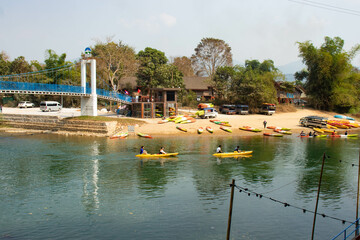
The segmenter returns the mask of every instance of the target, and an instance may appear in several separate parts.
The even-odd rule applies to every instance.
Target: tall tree
[[[215,90],[220,101],[226,99],[228,94],[230,93],[230,90],[235,73],[235,69],[234,67],[226,66],[222,66],[217,69],[213,78],[213,84],[214,90]]]
[[[159,50],[148,47],[138,53],[137,56],[140,65],[136,74],[137,78],[137,84],[146,90],[147,90],[154,87],[159,85],[159,80],[155,76],[159,67],[167,63],[169,61],[166,57],[164,52],[159,51]]]
[[[123,77],[133,76],[135,74],[137,67],[136,55],[133,48],[125,44],[120,41],[117,43],[113,42],[111,38],[107,38],[106,42],[97,42],[93,49],[92,54],[97,60],[97,68],[99,73],[102,78],[110,84],[112,89],[116,91],[120,90],[120,82]]]
[[[300,55],[307,66],[308,75],[305,84],[305,88],[313,106],[319,109],[332,110],[349,111],[352,106],[354,107],[359,106],[360,102],[357,94],[352,91],[354,86],[350,80],[353,76],[353,68],[351,64],[351,60],[360,49],[359,45],[355,46],[351,51],[347,52],[343,50],[344,40],[338,37],[333,38],[325,37],[325,41],[320,48],[316,48],[310,41],[307,41],[302,43],[298,42]]]
[[[261,63],[257,60],[246,61],[245,67],[240,66],[228,67],[219,67],[217,70],[213,80],[214,87],[220,100],[225,101],[242,104],[248,104],[250,109],[256,112],[258,107],[265,102],[276,103],[276,90],[274,84],[276,79],[281,75],[275,67],[272,60],[266,60]]]
[[[11,62],[10,66],[10,70],[11,74],[17,74],[31,72],[31,66],[25,59],[25,57],[21,56],[19,56]]]
[[[66,53],[61,54],[60,56],[56,54],[57,53],[53,50],[49,49],[45,51],[45,69],[50,69],[60,67],[65,65],[66,63]]]
[[[223,40],[212,38],[203,38],[195,49],[195,54],[192,55],[191,59],[196,75],[201,76],[208,76],[212,79],[218,67],[225,66],[232,66],[232,58],[231,47]]]
[[[9,60],[9,56],[3,51],[1,51],[0,54],[0,75],[6,75],[10,74],[10,66],[11,62]]]
[[[191,59],[185,56],[181,57],[177,57],[173,58],[173,62],[172,64],[176,66],[180,72],[182,72],[184,77],[191,77],[195,76],[193,67],[192,66]]]
[[[158,82],[158,83],[156,87],[173,88],[184,88],[183,74],[178,69],[175,65],[169,64],[161,64],[156,70],[155,74],[155,78]]]

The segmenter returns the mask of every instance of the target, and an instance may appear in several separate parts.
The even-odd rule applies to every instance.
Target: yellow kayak
[[[137,157],[144,158],[159,157],[173,157],[178,155],[178,153],[167,153],[165,154],[139,154],[135,156]]]
[[[319,133],[324,133],[324,130],[319,128],[313,128],[313,130]]]
[[[233,151],[235,152],[221,153],[217,153],[213,154],[213,156],[220,157],[235,156],[244,155],[248,155],[253,153],[253,151],[245,151],[237,152]]]

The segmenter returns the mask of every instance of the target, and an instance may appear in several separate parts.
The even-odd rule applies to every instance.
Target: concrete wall
[[[111,122],[89,121],[80,120],[64,119],[57,116],[26,115],[14,114],[1,114],[0,118],[5,124],[16,128],[20,128],[40,130],[61,131],[77,132],[96,133],[105,135],[109,135],[115,132],[117,128],[117,121]]]

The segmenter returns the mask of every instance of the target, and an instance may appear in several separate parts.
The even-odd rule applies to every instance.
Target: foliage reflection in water
[[[0,238],[57,239],[115,239],[120,237],[126,239],[223,239],[226,233],[230,191],[229,185],[232,179],[236,179],[236,184],[285,202],[308,209],[314,208],[322,154],[326,152],[329,157],[326,162],[320,198],[319,211],[342,219],[353,220],[355,216],[357,168],[350,165],[358,161],[358,139],[303,139],[288,137],[283,139],[255,137],[160,137],[152,140],[135,138],[113,140],[98,138],[70,137],[53,135],[13,136],[2,135],[0,139],[0,148],[2,155],[0,162],[0,197],[1,221]],[[305,239],[310,236],[313,216],[266,200],[236,192],[235,196],[231,237],[238,239]],[[326,218],[318,218],[315,237],[325,239],[335,235],[345,227],[340,222]],[[219,144],[226,151],[232,151],[238,145],[244,150],[254,150],[252,157],[228,158],[216,158],[211,155]],[[142,144],[149,153],[156,153],[162,145],[167,152],[179,152],[178,157],[163,159],[139,159],[135,157]]]

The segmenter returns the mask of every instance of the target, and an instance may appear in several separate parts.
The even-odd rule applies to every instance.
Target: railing
[[[37,83],[21,82],[0,81],[0,90],[5,90],[26,91],[36,91],[57,92],[62,92],[79,93],[79,94],[83,93],[84,89],[83,87],[79,86],[66,85],[52,84]]]
[[[333,238],[331,240],[343,239],[344,240],[348,239],[349,237],[355,233],[355,231],[359,230],[359,225],[355,223],[359,222],[360,218],[359,218],[356,220],[341,232]],[[353,226],[354,228],[354,230],[349,229]],[[348,233],[346,232],[350,230],[351,232]],[[339,238],[342,234],[343,237]]]
[[[0,90],[26,91],[52,92],[75,93],[80,94],[84,94],[84,88],[80,86],[65,85],[55,84],[31,83],[27,82],[16,82],[4,81],[0,81]],[[127,102],[131,102],[132,98],[126,95],[108,91],[103,89],[97,89],[97,95],[101,96],[114,98],[122,100]],[[88,86],[86,89],[86,93],[89,94],[91,93],[91,90]]]
[[[99,95],[109,97],[116,98],[127,102],[131,102],[132,101],[132,97],[131,97],[127,95],[116,93],[112,91],[108,91],[103,89],[97,89],[96,91],[98,96]]]

